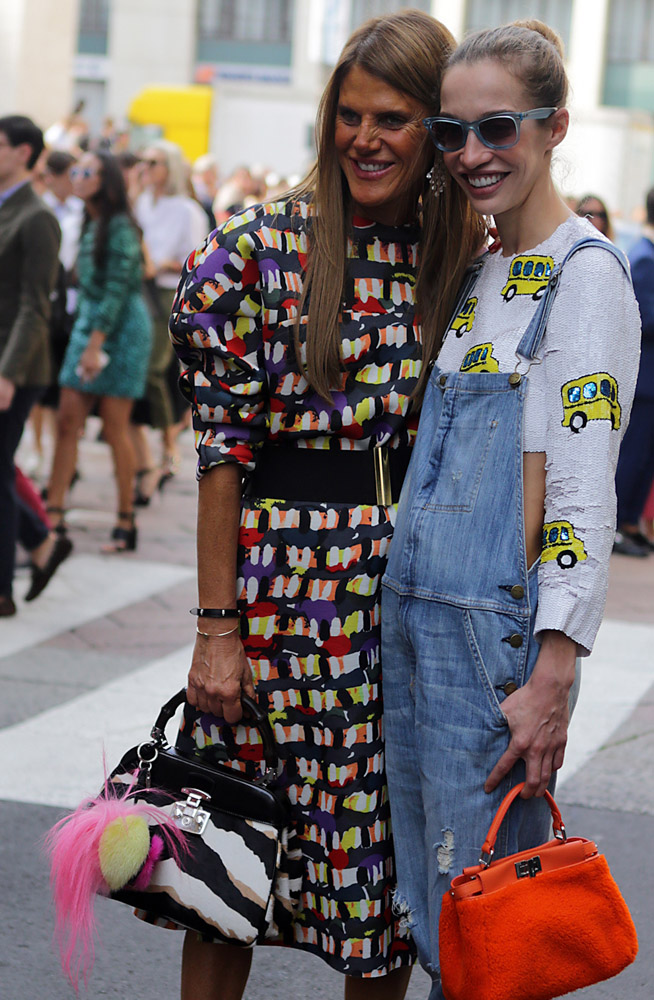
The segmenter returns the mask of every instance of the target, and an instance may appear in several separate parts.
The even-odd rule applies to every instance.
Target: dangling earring
[[[441,163],[435,162],[431,169],[426,175],[435,197],[440,196],[445,189],[445,185],[446,177],[444,168]]]

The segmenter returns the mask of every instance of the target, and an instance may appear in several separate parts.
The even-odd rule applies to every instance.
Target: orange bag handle
[[[517,798],[524,787],[525,781],[514,786],[505,797],[498,809],[490,827],[485,841],[482,847],[482,854],[478,862],[488,868],[493,855],[496,839],[501,825],[513,801]],[[551,811],[554,834],[557,839],[566,840],[565,828],[560,811],[552,795],[547,790],[544,795]]]

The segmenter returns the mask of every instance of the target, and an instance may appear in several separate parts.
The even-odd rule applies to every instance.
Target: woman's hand
[[[190,704],[202,711],[224,718],[226,722],[232,725],[238,722],[243,714],[240,700],[242,692],[254,699],[255,693],[251,670],[238,631],[222,637],[197,635],[188,680],[187,699]]]
[[[78,368],[78,373],[83,382],[92,381],[99,374],[106,365],[108,361],[108,355],[103,351],[104,335],[101,331],[94,331],[89,335],[89,340],[80,358]]]
[[[553,772],[562,766],[566,744],[569,718],[568,699],[570,690],[575,678],[576,644],[561,632],[549,631],[544,634],[540,652],[532,674],[527,683],[505,699],[501,707],[507,719],[511,736],[509,747],[492,770],[485,784],[485,792],[492,792],[521,757],[525,761],[526,775],[525,786],[521,794],[523,798],[544,795]]]

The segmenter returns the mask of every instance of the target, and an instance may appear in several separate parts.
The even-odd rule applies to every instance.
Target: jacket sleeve
[[[544,340],[542,403],[546,421],[546,485],[544,541],[538,578],[538,604],[535,628],[536,637],[546,629],[560,630],[576,642],[580,656],[590,653],[601,621],[607,593],[609,561],[614,538],[616,514],[615,474],[620,444],[629,419],[639,363],[640,325],[638,310],[631,284],[616,258],[601,248],[587,248],[577,253],[565,267]]]
[[[635,295],[639,305],[642,323],[642,331],[643,341],[654,342],[654,250],[651,256],[642,255],[636,260],[632,262],[632,276]]]
[[[111,338],[118,328],[124,308],[129,297],[134,291],[134,272],[141,269],[141,252],[139,240],[131,224],[125,219],[114,218],[109,225],[106,260],[104,266],[103,294],[95,312],[94,327],[105,333],[110,346]]]
[[[258,243],[256,231],[243,225],[242,218],[229,221],[209,238],[201,248],[190,255],[183,271],[174,303],[170,326],[172,342],[184,369],[180,379],[180,387],[191,403],[198,455],[198,477],[217,464],[235,462],[250,470],[254,468],[256,451],[265,439],[269,425],[267,384],[263,353],[261,277],[256,257]]]
[[[21,249],[22,257],[18,311],[0,360],[0,374],[18,386],[24,386],[36,355],[49,351],[49,324],[51,309],[50,298],[55,286],[59,263],[60,228],[54,215],[44,207],[42,211],[36,211],[26,219],[21,228]]]

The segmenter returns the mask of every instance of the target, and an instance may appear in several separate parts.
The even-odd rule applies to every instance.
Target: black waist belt
[[[258,453],[256,468],[250,476],[245,489],[245,496],[305,502],[345,503],[355,505],[388,505],[398,501],[412,449],[406,447],[392,449],[385,447],[356,451],[295,448],[267,445]]]

